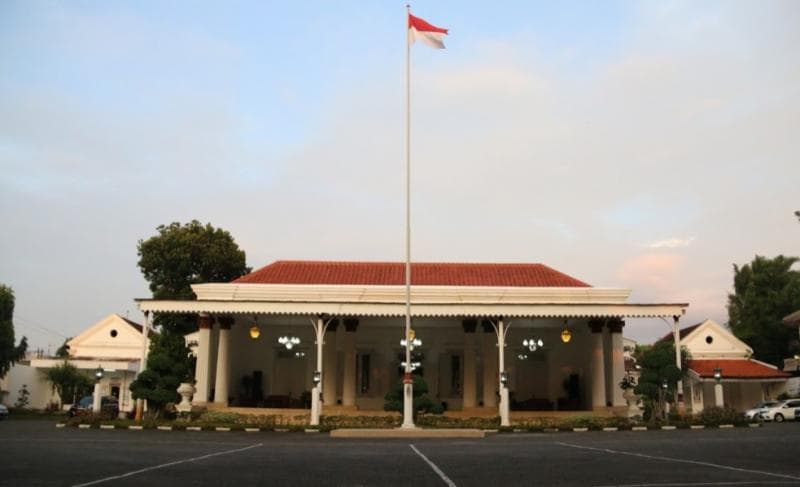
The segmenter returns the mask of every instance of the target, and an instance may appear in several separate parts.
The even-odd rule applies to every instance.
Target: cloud
[[[654,249],[661,248],[673,248],[688,247],[695,239],[695,237],[681,238],[674,237],[664,240],[656,241],[649,244],[646,247]]]

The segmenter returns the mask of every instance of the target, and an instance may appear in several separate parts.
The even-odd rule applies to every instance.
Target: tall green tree
[[[238,246],[229,232],[194,220],[186,224],[174,223],[157,227],[158,234],[138,243],[139,266],[155,299],[192,299],[196,297],[191,288],[192,284],[211,282],[228,282],[246,274],[251,270],[246,266],[245,253]],[[162,332],[151,341],[146,368],[130,386],[134,397],[147,399],[150,406],[157,410],[178,398],[176,390],[179,384],[191,380],[194,374],[194,362],[183,336],[197,329],[196,316],[191,315],[159,314],[154,322]]]
[[[729,327],[734,334],[753,348],[755,358],[773,364],[781,365],[784,358],[791,356],[798,348],[796,338],[797,330],[782,323],[782,318],[800,308],[800,271],[791,269],[799,258],[780,255],[772,259],[757,255],[753,261],[741,267],[734,265],[734,292],[728,295]]]
[[[15,345],[15,335],[13,321],[13,317],[15,302],[15,297],[12,288],[0,283],[0,378],[3,378],[11,367],[18,361],[22,359],[27,349],[27,339],[23,336],[19,344]]]

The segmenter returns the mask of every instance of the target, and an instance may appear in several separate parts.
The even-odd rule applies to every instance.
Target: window
[[[714,340],[712,336],[710,335],[709,335],[705,337],[705,340],[707,344],[711,344],[713,341]]]
[[[110,336],[113,338],[117,337],[118,333],[116,329],[112,329],[111,331],[110,329]]]

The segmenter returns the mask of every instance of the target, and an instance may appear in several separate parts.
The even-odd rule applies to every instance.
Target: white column
[[[506,330],[503,318],[499,318],[497,325],[498,351],[498,368],[499,372],[497,377],[500,394],[500,398],[499,413],[501,421],[501,426],[505,427],[510,426],[510,412],[508,384],[503,384],[501,379],[505,371],[504,354]]]
[[[624,348],[622,331],[624,324],[624,320],[618,319],[609,321],[608,326],[611,336],[612,373],[612,392],[611,399],[613,406],[626,406],[627,402],[623,396],[623,390],[618,386],[625,375],[624,354]]]
[[[592,384],[591,388],[592,394],[592,400],[591,404],[593,409],[604,407],[606,404],[605,369],[603,339],[603,320],[590,320],[589,325],[591,332],[591,364]]]
[[[723,391],[723,387],[720,381],[717,381],[714,386],[715,400],[715,405],[718,407],[724,407]]]
[[[325,325],[323,317],[317,317],[316,324],[312,318],[315,333],[316,355],[316,370],[320,375],[320,382],[315,384],[312,390],[312,397],[310,425],[314,426],[319,425],[320,417],[322,410],[322,405],[320,399],[322,383],[323,369],[323,349]]]
[[[462,324],[464,331],[463,371],[462,397],[462,409],[472,408],[476,407],[476,394],[477,390],[476,383],[476,362],[475,335],[477,324],[477,320],[465,320]]]
[[[483,407],[488,408],[493,408],[497,406],[497,399],[496,395],[497,387],[497,351],[496,336],[492,333],[483,333],[483,375]]]
[[[101,410],[101,400],[100,381],[96,380],[94,385],[93,396],[93,401],[92,412],[97,415]]]
[[[205,404],[209,400],[210,386],[209,378],[210,368],[210,349],[212,320],[208,314],[200,314],[198,321],[198,340],[196,352],[195,386],[196,390],[193,399],[193,403],[198,404]]]
[[[354,319],[345,319],[343,323],[345,328],[344,341],[343,387],[342,402],[342,406],[355,406],[356,388],[356,362],[357,358],[356,339],[356,332],[358,325],[358,320]]]
[[[218,348],[217,363],[215,387],[214,402],[224,406],[228,406],[229,389],[228,391],[229,379],[229,349],[230,329],[234,319],[228,317],[219,317],[219,331]]]
[[[673,316],[673,335],[676,358],[676,366],[680,371],[682,368],[680,335],[679,330],[679,316]],[[683,395],[683,381],[679,378],[676,388],[676,400],[679,413],[683,414],[685,407],[685,403]]]
[[[336,334],[338,322],[334,320],[328,326],[327,331],[324,335],[324,354],[323,352],[324,372],[322,375],[323,387],[323,402],[329,406],[336,406],[337,382],[337,353]]]

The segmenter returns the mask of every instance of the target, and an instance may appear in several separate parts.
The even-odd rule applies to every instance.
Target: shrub
[[[743,414],[733,408],[727,407],[709,407],[704,409],[697,417],[697,420],[702,424],[709,426],[717,426],[721,424],[743,424],[747,422]]]

